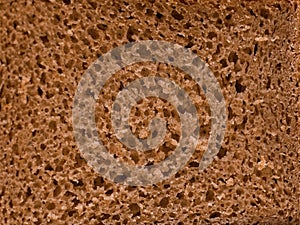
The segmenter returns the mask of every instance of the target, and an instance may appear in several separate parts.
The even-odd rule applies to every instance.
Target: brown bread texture
[[[112,1],[100,0],[24,0],[10,1],[0,0],[0,165],[0,224],[183,224],[268,224],[273,225],[300,224],[300,156],[299,25],[299,1],[273,0],[260,1],[232,0],[175,1],[139,0]],[[144,98],[130,112],[131,131],[139,138],[147,138],[149,121],[156,115],[167,119],[168,129],[164,142],[158,148],[143,152],[129,149],[118,140],[111,125],[110,113],[113,101],[122,87],[140,77],[159,76],[173,80],[187,92],[196,106],[200,126],[200,135],[196,149],[188,163],[173,176],[161,182],[148,186],[128,186],[116,183],[104,177],[88,165],[81,153],[73,133],[72,114],[74,96],[80,80],[87,69],[97,58],[114,48],[128,43],[143,40],[159,40],[178,44],[191,50],[207,63],[220,85],[225,100],[228,117],[225,136],[218,154],[210,166],[201,172],[197,169],[209,137],[211,126],[210,109],[205,96],[191,77],[175,67],[161,63],[138,63],[127,66],[109,78],[98,97],[96,108],[96,120],[99,136],[109,153],[117,159],[132,165],[143,165],[160,162],[173,153],[180,138],[179,117],[173,105],[157,97]]]

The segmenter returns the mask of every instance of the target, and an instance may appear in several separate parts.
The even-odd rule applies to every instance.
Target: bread
[[[299,155],[300,151],[299,106],[299,14],[298,1],[273,0],[259,1],[222,1],[204,0],[199,2],[186,0],[174,1],[129,1],[21,0],[17,1],[0,1],[1,26],[0,85],[1,149],[0,224],[273,224],[300,224]],[[112,157],[132,166],[155,165],[173,154],[181,136],[179,113],[171,103],[155,96],[140,100],[130,112],[129,122],[131,131],[139,138],[147,138],[150,133],[148,127],[155,114],[165,119],[168,125],[165,138],[161,145],[149,151],[139,151],[131,149],[119,141],[112,126],[111,111],[119,92],[136,79],[141,77],[158,76],[173,81],[187,92],[196,108],[200,127],[200,135],[194,152],[189,160],[171,176],[149,185],[128,186],[120,180],[111,180],[89,164],[90,160],[80,148],[75,136],[72,118],[76,92],[83,77],[98,58],[125,44],[149,40],[162,41],[183,46],[203,60],[217,81],[225,101],[227,118],[224,138],[217,154],[203,171],[199,171],[199,165],[205,152],[212,129],[211,109],[204,91],[191,76],[176,66],[159,62],[141,62],[126,66],[108,78],[97,98],[95,117],[99,138]]]

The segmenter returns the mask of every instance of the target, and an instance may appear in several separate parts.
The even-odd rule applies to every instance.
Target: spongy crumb
[[[261,1],[217,1],[211,0],[197,1],[107,1],[85,0],[41,1],[1,1],[0,6],[1,27],[0,84],[0,163],[0,180],[0,220],[2,224],[210,224],[300,224],[299,158],[300,150],[299,107],[299,14],[298,1],[271,0]],[[96,116],[99,135],[111,154],[129,164],[140,165],[159,162],[172,153],[181,135],[178,129],[179,117],[172,105],[155,97],[142,100],[131,110],[130,122],[133,133],[142,138],[148,135],[147,124],[155,114],[166,118],[169,124],[167,136],[163,145],[146,153],[132,151],[123,146],[113,135],[109,115],[113,99],[124,85],[138,77],[157,75],[174,80],[186,90],[196,104],[201,125],[199,143],[193,156],[184,168],[166,181],[147,187],[126,187],[105,179],[90,168],[82,156],[74,139],[72,123],[72,108],[74,95],[80,79],[89,66],[101,55],[118,46],[137,40],[162,40],[182,45],[191,50],[208,63],[220,85],[227,104],[228,120],[224,142],[216,159],[203,173],[199,173],[198,166],[210,132],[210,110],[203,94],[195,82],[181,71],[168,65],[147,63],[130,65],[117,73],[105,86],[99,97]]]

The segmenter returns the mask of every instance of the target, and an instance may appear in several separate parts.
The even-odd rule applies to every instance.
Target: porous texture
[[[299,10],[297,1],[211,1],[171,1],[167,2],[151,1],[75,1],[71,0],[7,1],[0,2],[0,44],[1,48],[0,63],[0,121],[1,125],[0,138],[0,224],[7,224],[300,224],[299,156],[300,152],[299,91]],[[190,93],[191,98],[196,104],[202,128],[198,147],[189,162],[175,176],[155,185],[143,187],[132,187],[116,184],[102,177],[90,167],[82,157],[73,134],[72,121],[72,108],[74,95],[80,79],[90,64],[103,54],[118,46],[137,40],[161,40],[179,44],[190,49],[207,62],[220,84],[227,105],[228,119],[225,138],[218,156],[204,172],[200,173],[197,167],[209,135],[211,122],[209,118],[210,112],[205,97],[192,79],[169,65],[146,63],[128,66],[111,78],[99,96],[96,117],[100,137],[110,152],[124,162],[141,165],[158,162],[173,152],[178,138],[178,116],[170,104],[157,98],[146,98],[132,109],[131,126],[134,133],[141,138],[147,137],[147,124],[155,113],[165,117],[169,123],[169,132],[163,145],[159,148],[146,153],[126,149],[114,138],[109,115],[111,105],[121,86],[137,77],[155,74],[172,79]]]

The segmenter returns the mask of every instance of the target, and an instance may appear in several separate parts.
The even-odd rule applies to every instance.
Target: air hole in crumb
[[[48,43],[49,41],[47,35],[43,36],[41,36],[40,39],[41,39],[43,43]]]
[[[171,12],[172,17],[176,19],[177,20],[182,20],[184,18],[178,11],[174,10]]]
[[[54,197],[58,196],[61,192],[62,190],[60,186],[58,186],[54,189],[53,193],[53,197]]]
[[[225,18],[226,20],[230,20],[232,17],[231,13],[230,15],[229,13]]]
[[[255,56],[256,55],[258,48],[258,44],[256,43],[254,47],[254,48],[253,52]]]
[[[113,189],[111,189],[105,192],[106,195],[111,195],[113,193]]]
[[[111,218],[114,220],[120,220],[120,216],[119,215],[115,215]]]
[[[126,36],[128,41],[133,42],[131,41],[135,41],[135,38],[134,40],[133,36],[138,34],[138,30],[132,26],[130,26],[127,31],[127,32]]]
[[[43,151],[44,149],[45,151],[46,145],[42,143],[40,146],[40,147]]]
[[[54,121],[50,121],[49,124],[49,128],[52,130],[56,131],[57,127],[56,122]]]
[[[220,159],[223,158],[225,155],[226,157],[227,151],[228,150],[222,147],[221,148],[217,155],[219,159],[220,157]]]
[[[64,4],[69,5],[71,2],[71,0],[63,0]]]
[[[226,68],[228,66],[227,61],[226,59],[222,59],[221,58],[220,63],[222,66],[222,68]]]
[[[214,200],[214,192],[212,190],[208,190],[206,193],[206,201],[210,201]]]
[[[57,70],[59,74],[63,74],[61,73],[63,72],[61,68],[58,68]]]
[[[131,212],[133,215],[133,217],[140,215],[140,208],[138,204],[137,203],[133,203],[129,205],[129,208]]]
[[[71,218],[76,212],[75,210],[72,210],[68,212],[68,214]]]
[[[238,60],[238,54],[237,56],[236,52],[231,52],[228,57],[228,61],[230,62],[234,62],[235,64]]]
[[[97,189],[97,187],[99,187],[103,186],[104,182],[104,179],[103,178],[99,176],[100,177],[95,178],[94,181],[94,187],[92,188]]]
[[[219,212],[213,212],[210,216],[210,218],[216,218],[221,216],[221,213]]]
[[[246,86],[244,86],[242,85],[240,80],[237,80],[235,86],[237,94],[238,93],[244,92],[246,90]]]
[[[98,31],[94,28],[88,28],[88,30],[87,31],[90,36],[95,40],[99,39],[100,36],[99,35]]]
[[[260,10],[260,14],[263,18],[268,19],[269,18],[269,14],[270,14],[268,9],[263,8]]]
[[[159,20],[160,19],[163,17],[163,14],[162,14],[158,12],[157,11],[156,16]]]
[[[38,89],[38,95],[41,96],[43,95],[43,91],[42,90],[39,86]]]
[[[159,205],[164,208],[168,208],[167,207],[169,203],[169,197],[165,197],[161,199]]]
[[[246,54],[251,55],[252,53],[252,49],[249,47],[247,47],[244,49],[243,50]]]
[[[276,69],[279,70],[281,69],[281,63],[277,63],[279,64],[276,64]]]
[[[193,161],[189,163],[189,166],[192,167],[199,167],[199,163],[195,161]]]
[[[215,32],[209,32],[207,37],[210,39],[212,39],[218,36],[217,35]]]
[[[177,193],[176,197],[179,199],[183,199],[184,197],[184,192],[179,192],[181,193]]]
[[[80,178],[77,182],[77,180],[70,180],[71,184],[72,183],[74,187],[79,187],[84,185],[82,180]]]
[[[55,209],[55,204],[53,203],[49,203],[46,208],[49,210],[51,210]]]
[[[53,167],[49,164],[48,163],[45,167],[45,170],[52,171],[53,171]]]

